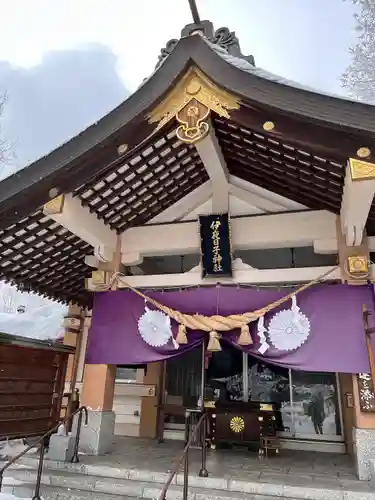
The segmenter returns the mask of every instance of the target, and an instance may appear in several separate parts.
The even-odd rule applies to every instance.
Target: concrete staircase
[[[44,500],[104,500],[157,499],[163,484],[167,478],[168,472],[163,473],[136,469],[128,469],[113,465],[67,464],[46,460],[42,481],[41,494]],[[334,483],[323,479],[310,484],[302,477],[296,477],[287,483],[279,477],[270,476],[261,480],[250,475],[247,480],[241,479],[218,477],[200,478],[193,472],[189,477],[189,500],[274,500],[278,499],[333,500],[375,500],[375,491],[371,490],[369,483],[350,480]],[[20,498],[32,498],[36,478],[37,458],[25,457],[5,474],[2,492],[12,494]],[[182,498],[183,475],[180,471],[169,489],[167,498],[177,500]]]

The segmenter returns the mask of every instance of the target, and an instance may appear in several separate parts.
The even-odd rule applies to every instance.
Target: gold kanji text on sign
[[[212,231],[211,237],[212,241],[212,258],[213,270],[215,273],[223,271],[222,264],[223,259],[221,253],[220,245],[221,241],[220,236],[220,228],[221,224],[220,220],[216,220],[211,223],[210,228]]]

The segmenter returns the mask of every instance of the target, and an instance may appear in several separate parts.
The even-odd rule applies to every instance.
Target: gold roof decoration
[[[180,111],[182,110],[193,100],[199,103],[210,111],[213,111],[222,117],[230,118],[229,111],[239,109],[240,104],[238,99],[228,92],[220,88],[216,85],[199,70],[195,67],[191,67],[183,77],[178,82],[163,101],[147,116],[149,123],[158,123],[156,130],[160,129],[171,120],[177,117]]]
[[[352,181],[368,180],[375,179],[375,164],[371,162],[359,160],[354,158],[349,158],[349,164],[351,175]]]

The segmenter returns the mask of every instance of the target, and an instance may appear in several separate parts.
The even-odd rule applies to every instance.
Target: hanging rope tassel
[[[207,347],[207,351],[212,352],[217,352],[223,350],[221,349],[220,340],[220,336],[216,331],[212,331],[209,333],[210,337],[209,342]]]
[[[253,344],[253,341],[250,332],[248,323],[241,326],[241,332],[239,336],[237,341],[238,345],[242,345],[244,346]]]
[[[186,344],[188,344],[187,333],[186,326],[181,324],[179,324],[177,333],[176,340],[179,345]]]

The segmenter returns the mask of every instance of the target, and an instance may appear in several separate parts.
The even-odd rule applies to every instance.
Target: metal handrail
[[[23,456],[32,449],[37,447],[40,443],[40,451],[36,483],[34,495],[31,500],[41,500],[40,494],[41,476],[42,478],[44,456],[46,439],[50,437],[61,426],[71,421],[75,415],[79,414],[77,426],[77,432],[75,437],[74,450],[73,456],[71,462],[75,464],[79,462],[78,450],[82,423],[82,415],[85,414],[85,425],[88,425],[88,412],[86,407],[82,406],[67,417],[66,417],[48,431],[33,444],[29,446],[6,463],[5,465],[0,468],[0,493],[2,487],[3,475],[6,470]]]
[[[208,472],[206,468],[206,425],[208,418],[208,414],[204,412],[187,442],[182,453],[178,458],[158,498],[158,500],[166,500],[166,496],[168,489],[179,470],[182,462],[185,461],[184,466],[183,500],[187,500],[188,496],[188,480],[189,450],[199,431],[203,424],[202,441],[202,459],[201,468],[199,472],[199,477],[208,477]]]

